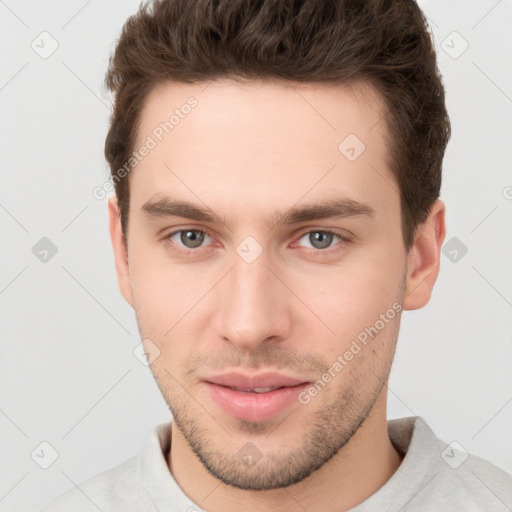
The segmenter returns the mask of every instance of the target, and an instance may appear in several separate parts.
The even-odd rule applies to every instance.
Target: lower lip
[[[306,383],[291,387],[285,387],[264,393],[247,392],[237,391],[228,387],[215,384],[209,382],[205,382],[207,388],[212,398],[226,414],[238,419],[251,422],[261,422],[272,418],[294,403],[298,403],[298,395],[309,385]]]

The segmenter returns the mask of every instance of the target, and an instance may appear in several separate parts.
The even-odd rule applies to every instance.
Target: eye
[[[185,230],[180,230],[170,234],[167,238],[179,247],[183,247],[186,249],[194,249],[202,246],[204,241],[212,241],[211,237],[204,232],[204,231],[192,229],[187,229]]]
[[[311,248],[320,250],[330,248],[334,241],[346,241],[340,234],[330,231],[322,230],[316,230],[305,233],[298,241],[299,245],[302,240],[311,245],[305,245]]]

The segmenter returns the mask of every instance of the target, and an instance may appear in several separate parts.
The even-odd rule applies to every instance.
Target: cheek
[[[188,272],[184,272],[177,268],[172,268],[160,259],[155,257],[154,251],[138,249],[132,252],[130,256],[130,277],[134,300],[134,304],[140,328],[147,337],[161,338],[174,328],[181,318],[197,299],[201,287],[198,281],[194,281]]]
[[[144,250],[132,251],[130,258],[130,275],[138,326],[142,338],[152,340],[160,351],[160,356],[153,367],[153,371],[162,373],[164,368],[173,374],[178,366],[186,366],[188,361],[196,354],[199,341],[209,338],[207,330],[209,314],[204,308],[206,295],[215,283],[217,275],[198,264],[184,265],[173,265],[163,259],[158,251]]]
[[[402,281],[404,262],[395,254],[386,259],[382,251],[378,251],[374,254],[345,259],[340,265],[328,267],[309,273],[297,273],[288,279],[294,279],[297,284],[297,293],[322,322],[298,320],[306,331],[322,329],[323,335],[317,337],[323,345],[323,351],[335,357],[346,350],[359,334],[364,340],[364,333],[378,322],[378,327],[382,327],[381,314],[386,317],[385,327],[378,332],[389,332],[393,330],[394,320],[401,296],[400,290]]]

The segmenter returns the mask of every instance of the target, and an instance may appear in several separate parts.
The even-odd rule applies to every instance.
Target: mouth
[[[241,392],[252,393],[267,393],[271,391],[273,391],[277,389],[281,389],[287,386],[282,386],[278,387],[270,387],[252,388],[254,389],[249,388],[245,388],[245,389],[234,387],[230,387],[232,390]]]
[[[298,396],[311,382],[298,379],[275,373],[269,373],[251,376],[237,373],[231,373],[215,376],[203,381],[211,399],[222,412],[233,418],[250,422],[261,422],[269,420],[295,405],[299,405]]]

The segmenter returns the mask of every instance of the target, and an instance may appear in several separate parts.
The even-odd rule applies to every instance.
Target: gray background
[[[138,453],[150,427],[171,418],[148,369],[132,354],[139,341],[134,315],[118,293],[107,227],[106,201],[93,198],[92,189],[104,182],[108,170],[102,154],[110,103],[101,86],[110,51],[125,19],[137,9],[138,0],[8,1],[1,1],[0,146],[2,183],[0,189],[1,254],[0,305],[2,317],[0,358],[1,404],[0,511],[33,511],[67,488]],[[447,203],[448,244],[444,249],[440,276],[430,304],[422,310],[404,313],[398,350],[390,382],[389,417],[422,415],[439,436],[512,472],[512,321],[512,221],[512,68],[510,64],[512,5],[511,0],[461,1],[424,0],[420,3],[429,18],[438,46],[440,67],[444,76],[454,133],[445,159],[442,198]],[[48,442],[59,456],[47,470],[39,466],[51,463],[53,450],[41,442]],[[58,248],[54,256],[51,250],[41,238],[46,237]],[[59,46],[50,57],[44,53],[51,50],[55,40]]]

